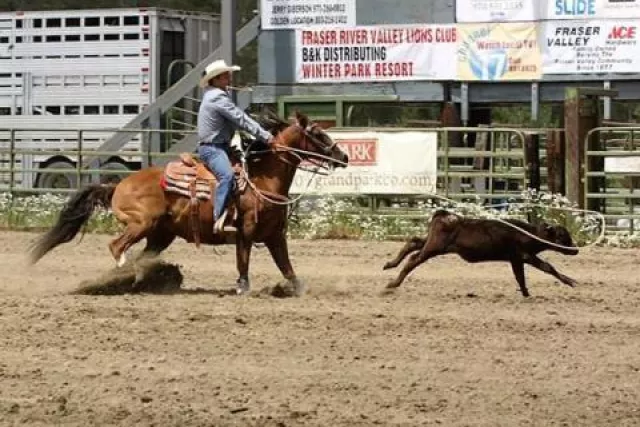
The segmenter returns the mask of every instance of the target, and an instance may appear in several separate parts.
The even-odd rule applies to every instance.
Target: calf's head
[[[579,251],[574,242],[569,232],[565,227],[558,225],[551,225],[544,222],[538,225],[536,234],[542,239],[568,248],[551,247],[551,249],[567,255],[577,255]]]

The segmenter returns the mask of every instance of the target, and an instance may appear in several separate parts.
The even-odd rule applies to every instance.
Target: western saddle
[[[182,195],[189,198],[193,233],[196,246],[200,246],[200,202],[209,200],[213,203],[217,181],[216,177],[206,165],[188,153],[181,153],[178,160],[172,161],[167,164],[164,170],[162,187],[165,191]],[[230,152],[230,158],[234,171],[236,184],[232,198],[235,198],[244,192],[247,183],[242,170],[242,165],[238,153]],[[222,215],[219,222],[214,225],[214,232],[220,231],[226,223],[234,224],[237,217],[237,210],[234,203],[230,202]],[[228,219],[230,211],[232,213],[230,221]]]

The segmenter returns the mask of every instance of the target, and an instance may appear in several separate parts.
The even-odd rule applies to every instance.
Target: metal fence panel
[[[335,128],[331,130],[360,132],[365,131],[379,131],[392,132],[411,131],[438,132],[437,164],[437,195],[456,200],[479,200],[489,203],[497,203],[520,197],[523,191],[529,189],[528,168],[524,156],[524,145],[528,134],[541,136],[540,151],[542,190],[546,186],[545,141],[546,129],[520,129],[505,127],[442,127],[438,128]],[[157,164],[159,159],[178,158],[175,153],[151,152],[148,144],[144,144],[137,150],[121,150],[113,152],[99,152],[95,150],[96,144],[86,142],[112,133],[114,129],[86,129],[75,131],[64,130],[67,141],[60,149],[58,144],[36,144],[25,141],[20,135],[26,132],[32,135],[35,129],[0,129],[0,191],[15,193],[68,193],[89,182],[99,181],[113,175],[126,176],[136,170],[111,170],[82,168],[82,158],[90,155],[111,156],[129,159],[146,160],[150,165]],[[46,173],[74,177],[69,188],[52,188],[34,185],[36,175],[43,172],[32,160],[37,157],[62,155],[75,160],[74,168],[47,168]],[[416,201],[430,198],[435,195],[426,193],[422,196],[414,197],[367,195],[369,207],[382,212],[391,207],[401,208],[414,206]],[[169,135],[178,131],[147,129],[127,129],[142,139],[151,134]],[[58,132],[62,135],[62,129],[39,129],[37,131]]]
[[[604,216],[607,222],[607,227],[614,231],[629,231],[640,230],[640,139],[640,127],[634,126],[624,127],[600,127],[590,130],[585,137],[584,180],[584,204],[587,208],[599,210]],[[599,150],[588,150],[595,137]]]

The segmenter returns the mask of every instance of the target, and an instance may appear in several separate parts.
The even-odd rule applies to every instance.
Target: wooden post
[[[592,150],[600,148],[599,136],[595,133],[588,143],[585,141],[587,133],[600,125],[599,99],[604,96],[613,97],[617,96],[617,90],[584,87],[580,88],[571,87],[565,89],[565,114],[566,160],[566,181],[567,197],[581,208],[585,208],[585,187],[583,182],[585,169],[584,158],[587,147]],[[597,179],[589,182],[590,191],[597,191],[602,185],[602,179]],[[599,170],[603,166],[602,159],[597,159],[588,165],[589,170]],[[590,209],[599,210],[601,202],[595,199],[590,205]]]
[[[585,134],[584,126],[581,126],[581,114],[592,113],[586,104],[581,106],[579,89],[571,86],[565,89],[565,112],[564,110],[565,124],[566,156],[565,172],[566,186],[566,195],[570,201],[576,203],[583,208],[583,190],[581,185],[581,160],[583,151],[582,147]]]
[[[460,127],[461,125],[460,119],[455,104],[452,102],[444,102],[440,116],[441,127]],[[448,148],[457,148],[463,146],[463,136],[461,132],[457,131],[446,131],[442,136],[447,138]],[[461,179],[458,177],[454,178],[450,178],[448,183],[450,192],[459,193],[461,188]],[[464,164],[465,158],[447,158],[442,161],[447,162],[450,166],[455,165],[460,165]]]
[[[443,107],[440,116],[440,120],[443,127],[460,127],[461,125],[460,119],[454,103],[452,102],[446,102]],[[449,143],[449,147],[462,147],[462,136],[461,132],[455,131],[450,131],[448,134]]]
[[[539,134],[526,133],[525,137],[524,146],[524,161],[526,168],[526,179],[528,183],[528,188],[538,191],[540,190],[540,169],[539,146]]]
[[[582,96],[580,88],[571,87],[566,89],[565,94],[565,113],[566,163],[565,169],[566,195],[569,200],[575,203],[581,208],[585,208],[584,197],[583,172],[585,145],[585,138],[588,131],[593,128],[598,126],[599,121],[598,106],[598,98],[590,96]]]
[[[561,130],[552,130],[547,133],[547,142],[546,147],[547,165],[548,187],[549,191],[554,194],[566,195],[565,182],[565,146],[564,135]]]

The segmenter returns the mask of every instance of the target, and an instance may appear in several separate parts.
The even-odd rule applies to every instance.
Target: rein
[[[279,160],[289,165],[313,174],[328,175],[328,173],[321,173],[319,169],[331,169],[326,164],[331,162],[341,164],[346,166],[346,163],[335,159],[326,155],[298,148],[291,147],[276,143],[272,145],[275,149],[252,151],[250,149],[255,142],[255,139],[244,151],[242,172],[250,188],[263,200],[277,205],[286,206],[295,204],[305,196],[310,185],[314,177],[310,178],[305,188],[297,197],[292,199],[286,196],[271,193],[260,189],[252,182],[248,172],[247,159],[252,155],[256,155],[268,153],[283,153],[292,155],[299,160],[297,165],[278,155]],[[305,129],[298,125],[296,125],[302,132],[304,136],[320,147],[322,143],[314,137]],[[304,161],[303,156],[314,164],[316,168],[308,168],[299,165]],[[326,152],[331,150],[338,144],[335,141],[331,146],[326,147]],[[318,164],[311,160],[319,160]],[[280,136],[278,134],[276,141]]]

